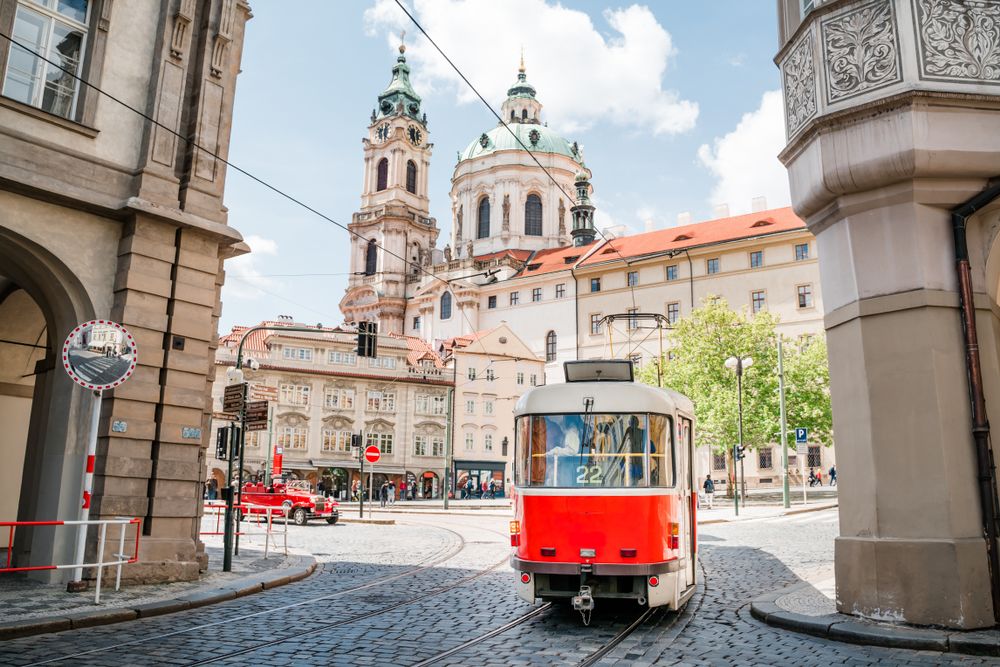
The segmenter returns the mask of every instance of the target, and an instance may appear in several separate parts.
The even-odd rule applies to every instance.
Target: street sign
[[[375,463],[379,461],[381,453],[377,446],[371,445],[365,449],[365,459],[370,463]]]
[[[247,404],[245,416],[246,427],[248,431],[257,431],[266,429],[268,421],[268,401],[252,401]]]
[[[246,398],[247,383],[244,382],[226,386],[224,391],[223,402],[223,412],[237,413],[242,408]]]
[[[278,402],[278,387],[255,383],[250,385],[249,396],[249,400],[254,401],[265,401]]]
[[[805,444],[808,440],[808,428],[799,427],[795,429],[795,436],[796,444]]]

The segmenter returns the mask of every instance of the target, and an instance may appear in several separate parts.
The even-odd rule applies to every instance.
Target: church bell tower
[[[405,59],[405,45],[401,44],[389,85],[378,97],[377,107],[372,111],[367,137],[363,139],[364,171],[360,210],[354,214],[348,227],[351,232],[350,277],[347,292],[339,304],[347,324],[372,320],[379,323],[379,333],[403,334],[406,291],[407,283],[417,281],[422,274],[421,267],[430,266],[439,231],[429,213],[428,172],[432,146],[428,141],[427,116],[421,109],[421,99],[412,88],[409,78],[410,69]]]

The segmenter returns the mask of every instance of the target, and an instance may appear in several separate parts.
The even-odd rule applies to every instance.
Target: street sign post
[[[808,454],[808,429],[803,427],[797,427],[795,430],[796,446],[797,458],[799,459],[800,473],[802,479],[803,489],[803,503],[807,504],[807,484],[805,474],[805,458]]]
[[[250,385],[249,392],[249,401],[261,401],[278,402],[278,387],[256,383]]]
[[[229,413],[239,413],[243,407],[246,400],[247,387],[247,383],[243,382],[226,386],[224,390],[223,403],[223,411]]]
[[[378,447],[373,445],[369,445],[371,446],[366,447],[364,454],[365,460],[372,464],[377,463],[380,459],[381,453]]]
[[[268,423],[268,409],[269,403],[264,399],[259,401],[252,401],[247,404],[246,411],[246,427],[247,431],[255,431],[266,430]]]

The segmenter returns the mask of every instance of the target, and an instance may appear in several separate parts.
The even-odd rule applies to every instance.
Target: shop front
[[[497,461],[464,461],[456,460],[454,464],[455,498],[482,498],[484,493],[489,495],[491,481],[495,497],[500,498],[505,496],[505,462]],[[472,485],[468,485],[471,479]]]

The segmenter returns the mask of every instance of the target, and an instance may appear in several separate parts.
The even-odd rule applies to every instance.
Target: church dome
[[[504,150],[517,150],[524,151],[525,146],[533,152],[560,154],[581,163],[581,155],[578,145],[563,138],[547,127],[539,124],[513,123],[508,125],[510,131],[502,125],[494,128],[470,143],[459,155],[459,161],[468,160]],[[512,136],[511,131],[515,133],[521,143]]]

